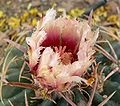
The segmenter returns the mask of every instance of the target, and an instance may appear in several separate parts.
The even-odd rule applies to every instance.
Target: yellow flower
[[[82,15],[85,11],[85,9],[74,8],[76,9],[72,9],[69,14],[74,17],[77,17]]]
[[[37,24],[37,19],[35,18],[33,18],[32,23],[33,27],[34,26]]]
[[[0,20],[0,27],[4,26],[6,20],[5,19],[1,19],[3,20]]]
[[[26,22],[29,16],[29,14],[30,13],[26,12],[22,15],[24,16],[21,16],[21,20],[22,22]]]
[[[20,26],[20,19],[19,18],[11,17],[8,21],[8,25],[12,27],[13,28],[18,28],[16,27]]]
[[[112,15],[108,17],[107,20],[109,22],[114,22],[119,28],[120,26],[120,20],[119,16],[115,15]]]
[[[107,12],[104,7],[101,7],[95,11],[93,15],[95,21],[97,22],[101,22],[102,18],[106,18],[108,13]]]
[[[38,10],[35,8],[34,8],[30,10],[30,14],[34,16],[36,16],[38,14]]]
[[[0,18],[4,17],[5,16],[4,12],[0,10]]]

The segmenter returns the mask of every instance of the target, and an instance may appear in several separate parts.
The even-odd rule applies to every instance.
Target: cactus
[[[56,12],[51,8],[43,19],[43,23],[38,23],[37,29],[31,37],[27,37],[26,39],[28,46],[27,53],[25,48],[9,40],[6,41],[14,45],[18,48],[11,47],[6,50],[6,54],[3,60],[3,65],[2,63],[1,67],[0,94],[1,98],[0,106],[8,106],[12,105],[25,106],[64,106],[68,105],[77,106],[101,106],[101,104],[105,106],[119,106],[120,102],[119,98],[120,94],[120,84],[119,77],[120,79],[119,68],[119,48],[120,46],[118,42],[111,42],[116,54],[118,59],[110,54],[111,48],[104,45],[95,45],[97,50],[96,55],[94,48],[95,42],[98,36],[98,29],[96,33],[92,32],[90,27],[86,21],[80,23],[76,21],[64,19],[65,18],[59,18],[55,20],[55,16]],[[57,33],[60,31],[58,27],[62,28],[62,24],[66,29],[64,30],[69,30],[64,25],[65,22],[73,25],[73,26],[68,27],[73,29],[74,33],[79,35],[78,36],[72,35],[74,36],[69,36],[71,33],[68,32],[68,40],[62,36],[62,41],[60,48],[57,46],[57,42],[58,38],[56,38]],[[75,69],[77,66],[77,64],[72,66],[71,62],[72,63],[77,63],[82,62],[79,64],[83,68],[79,70],[82,72],[75,71],[74,74],[72,69],[71,73],[67,71],[69,75],[64,76],[65,72],[61,78],[65,79],[59,81],[56,74],[60,74],[61,75],[62,71],[58,68],[62,68],[66,71],[66,69],[71,68]],[[49,23],[51,27],[53,23],[55,27],[56,22],[61,26],[57,26],[58,29],[50,29],[54,31],[50,32]],[[76,33],[76,27],[74,28],[74,23],[78,27],[82,32]],[[65,50],[66,48],[63,43],[65,43],[70,51],[69,52]],[[88,33],[86,34],[83,28],[87,27]],[[46,39],[46,33],[50,36]],[[50,38],[54,36],[53,42]],[[54,78],[53,75],[55,75],[56,80],[51,79]],[[76,55],[79,58],[76,62]],[[71,43],[72,47],[67,44],[68,43]],[[57,69],[56,73],[51,73]],[[97,58],[93,60],[93,56]],[[55,88],[55,80],[57,85]],[[39,54],[40,50],[43,53]],[[82,41],[78,43],[79,39]],[[49,59],[43,61],[42,59]],[[84,61],[80,62],[82,58]],[[52,43],[56,43],[53,46]],[[58,54],[60,53],[60,59]],[[42,57],[36,57],[40,55]],[[49,61],[49,67],[47,65]],[[82,28],[79,26],[81,24]],[[77,55],[75,54],[77,50]],[[57,58],[59,60],[54,60]],[[60,67],[53,66],[56,65]],[[64,69],[63,67],[68,67]],[[114,73],[112,76],[112,71]],[[51,33],[54,35],[51,36]],[[43,47],[38,46],[42,45]],[[48,45],[51,45],[49,48]],[[67,42],[66,44],[64,40]],[[73,53],[73,49],[75,50]],[[38,65],[40,64],[40,68]],[[69,64],[70,67],[67,66]],[[56,34],[55,37],[54,33]],[[16,49],[19,48],[20,50]],[[65,78],[68,77],[69,79]],[[79,45],[79,51],[78,47]],[[103,47],[103,49],[100,48]],[[41,60],[38,59],[41,58]],[[59,62],[59,64],[56,63]],[[60,82],[63,81],[63,83]],[[39,60],[39,64],[38,63]]]

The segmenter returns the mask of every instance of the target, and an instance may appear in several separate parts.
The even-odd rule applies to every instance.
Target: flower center
[[[62,54],[61,57],[61,62],[66,65],[72,63],[73,57],[71,52],[66,52]]]
[[[60,55],[61,62],[65,65],[72,63],[73,59],[73,54],[70,52],[66,52],[65,49],[66,51],[66,46],[62,47],[61,45],[58,49],[58,47],[54,47],[56,53],[57,51]]]

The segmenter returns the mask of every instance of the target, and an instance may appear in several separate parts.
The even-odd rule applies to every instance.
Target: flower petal
[[[42,28],[48,23],[54,20],[56,16],[56,11],[52,8],[53,9],[49,9],[46,14],[46,15],[43,19],[42,25],[41,28]]]

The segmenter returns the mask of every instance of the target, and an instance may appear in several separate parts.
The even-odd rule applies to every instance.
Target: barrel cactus
[[[96,105],[103,106],[101,105],[110,106],[116,106],[120,104],[119,99],[120,87],[119,82],[120,84],[119,77],[120,79],[119,70],[119,63],[117,55],[119,55],[119,50],[115,51],[113,50],[118,48],[119,44],[113,41],[112,47],[108,41],[109,48],[104,45],[99,45],[96,43],[99,33],[99,28],[94,31],[89,23],[89,21],[85,20],[79,21],[75,19],[69,19],[65,16],[56,18],[56,11],[53,9],[49,9],[46,14],[41,21],[38,22],[36,29],[32,34],[32,35],[26,38],[26,43],[22,45],[17,44],[14,42],[7,39],[6,41],[17,47],[15,48],[8,48],[6,51],[6,55],[1,66],[1,80],[0,84],[1,84],[0,88],[1,92],[0,94],[1,98],[0,106],[4,105],[7,106],[13,105],[14,106],[18,105],[21,106],[56,106],[54,105],[60,106],[64,106],[68,105],[75,106],[98,106]],[[110,53],[110,50],[115,53],[113,57]],[[104,46],[104,48],[101,47]]]

